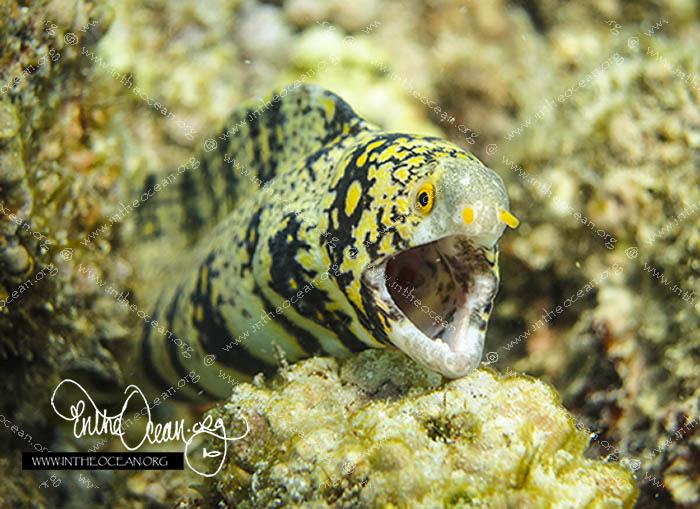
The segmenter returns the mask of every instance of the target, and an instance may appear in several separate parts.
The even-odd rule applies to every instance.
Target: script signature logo
[[[236,437],[227,437],[225,427],[221,417],[215,420],[210,416],[206,416],[202,422],[195,423],[191,428],[185,429],[184,419],[170,422],[153,424],[147,399],[139,388],[135,385],[130,385],[125,389],[126,399],[119,413],[112,416],[107,415],[106,410],[100,410],[85,389],[77,382],[71,379],[65,379],[60,382],[53,392],[51,399],[51,405],[58,416],[65,420],[73,422],[73,433],[76,438],[106,434],[120,437],[121,442],[127,450],[132,451],[138,449],[147,441],[151,444],[158,444],[174,440],[181,440],[185,445],[184,454],[185,460],[189,468],[198,474],[207,477],[212,477],[220,471],[225,461],[229,441],[236,441],[245,437],[249,431],[248,421],[243,419],[246,425],[246,430],[243,435]],[[222,457],[214,473],[202,472],[193,467],[189,460],[189,448],[194,438],[202,434],[207,434],[220,440],[223,445],[223,451],[208,451],[205,447],[202,452],[202,458],[211,458]],[[125,439],[125,431],[122,426],[123,417],[132,398],[140,398],[147,409],[147,423],[145,432],[139,443],[135,445],[128,444]],[[76,404],[70,406],[70,415],[65,415],[56,408],[54,401],[59,390],[65,384],[71,384],[77,387],[85,396],[88,402],[81,398]]]

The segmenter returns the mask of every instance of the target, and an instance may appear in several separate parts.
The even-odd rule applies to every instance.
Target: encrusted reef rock
[[[504,242],[502,304],[495,308],[512,322],[496,320],[494,329],[509,342],[520,337],[518,344],[508,351],[493,344],[489,349],[501,352],[501,366],[517,361],[516,368],[554,383],[564,402],[597,436],[597,452],[637,464],[641,507],[698,507],[700,500],[699,426],[685,426],[700,415],[700,185],[697,169],[700,138],[700,87],[696,47],[688,37],[699,34],[698,26],[670,40],[669,36],[683,26],[662,14],[637,25],[599,25],[602,45],[578,72],[565,81],[549,84],[543,94],[532,97],[517,119],[521,129],[490,162],[495,167],[504,166],[514,210],[522,215],[523,228]],[[615,264],[622,269],[588,291],[585,286]],[[564,310],[543,327],[533,327],[544,311],[558,308]],[[557,108],[541,116],[537,113],[549,99]],[[583,290],[584,296],[572,304],[566,300]],[[506,335],[505,325],[518,325]]]
[[[102,195],[114,185],[116,160],[111,151],[118,146],[101,144],[101,130],[108,114],[101,103],[106,97],[90,88],[92,61],[82,53],[92,48],[109,26],[109,12],[102,6],[92,2],[48,1],[32,2],[31,8],[13,0],[0,0],[0,206],[0,370],[3,375],[3,390],[13,397],[0,399],[0,413],[11,417],[16,424],[48,440],[47,433],[38,433],[34,425],[46,420],[35,408],[36,402],[48,403],[51,392],[61,373],[82,371],[95,379],[114,381],[117,377],[116,363],[100,341],[119,333],[110,313],[100,314],[95,296],[99,292],[78,273],[79,264],[99,261],[105,253],[96,247],[84,245],[80,242],[104,221],[105,205]],[[104,243],[101,247],[109,252],[109,242],[100,238]],[[0,443],[6,442],[7,435],[1,433]]]
[[[113,312],[118,304],[79,271],[80,265],[99,265],[120,284],[126,271],[116,269],[120,261],[103,262],[112,247],[110,234],[102,235],[89,245],[82,243],[93,230],[108,222],[110,200],[122,197],[117,182],[124,139],[107,133],[119,87],[94,87],[94,63],[87,55],[110,26],[110,11],[102,2],[62,0],[27,2],[0,0],[0,370],[2,390],[0,413],[4,422],[0,429],[0,456],[3,460],[0,487],[0,507],[65,507],[78,474],[62,473],[49,490],[37,486],[50,475],[21,472],[21,451],[33,450],[33,442],[53,449],[59,430],[51,421],[52,413],[46,411],[53,390],[61,377],[69,374],[104,387],[115,387],[120,374],[117,364],[105,345],[114,339],[130,337],[123,314]],[[72,495],[84,507],[98,503],[101,496],[95,489],[83,497]]]
[[[578,428],[550,386],[524,375],[505,376],[483,368],[464,378],[440,385],[440,376],[427,372],[398,352],[365,351],[341,363],[331,358],[311,358],[283,371],[271,384],[238,384],[228,402],[210,412],[213,417],[222,417],[228,429],[241,429],[243,417],[250,423],[250,434],[234,443],[221,472],[212,479],[204,500],[208,506],[246,508],[273,507],[465,507],[574,508],[633,507],[637,494],[636,482],[625,468],[583,457],[590,437]]]
[[[21,470],[21,458],[17,455],[9,458],[4,457],[0,458],[0,500],[2,503],[2,507],[32,507],[32,509],[47,509],[51,507],[42,493],[39,483],[30,472]],[[46,479],[51,483],[49,475],[45,475]]]

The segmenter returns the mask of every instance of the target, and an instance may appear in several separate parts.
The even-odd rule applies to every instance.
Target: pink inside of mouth
[[[459,310],[465,307],[470,299],[470,293],[475,290],[474,280],[477,276],[491,269],[481,253],[465,237],[451,236],[403,252],[388,260],[385,274],[387,290],[396,305],[409,320],[424,334],[431,339],[452,336],[444,333]]]

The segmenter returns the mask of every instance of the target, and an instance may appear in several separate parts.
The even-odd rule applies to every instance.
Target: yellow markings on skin
[[[253,148],[254,144],[252,143],[247,143],[245,147],[247,161],[254,161],[254,150]],[[246,134],[241,133],[240,137],[241,136],[250,136],[249,132],[244,133]]]
[[[401,198],[396,199],[395,204],[397,209],[400,214],[408,214],[410,210],[409,201],[405,198],[401,197]]]
[[[340,269],[344,272],[357,270],[357,267],[362,267],[367,265],[370,261],[366,250],[362,244],[362,239],[366,239],[367,233],[371,237],[376,234],[376,226],[373,219],[368,211],[364,210],[359,223],[353,232],[353,238],[356,239],[354,247],[358,250],[357,256],[353,259],[348,256],[344,257]]]
[[[395,183],[391,177],[391,165],[389,162],[378,167],[376,165],[372,165],[367,173],[368,177],[376,180],[370,191],[375,199],[380,201],[384,204],[391,204],[393,200],[393,197],[399,195],[399,186]],[[383,193],[387,195],[387,199],[382,198]]]
[[[465,224],[471,224],[474,220],[474,210],[470,207],[465,207],[462,212],[462,217]]]
[[[402,181],[406,181],[408,178],[408,169],[405,167],[401,167],[401,168],[395,171],[394,174],[396,178]]]
[[[376,229],[371,226],[368,226],[368,214],[364,211],[359,225],[354,229],[353,236],[356,240],[354,246],[357,250],[357,253],[354,259],[348,256],[344,256],[339,268],[343,272],[355,271],[358,267],[362,267],[370,263],[370,261],[365,248],[362,244],[362,239],[365,239],[367,233],[373,234]],[[341,248],[339,245],[337,249]]]
[[[361,184],[355,179],[349,187],[347,193],[345,203],[345,210],[346,216],[351,216],[355,210],[360,200],[362,193],[362,189]]]
[[[272,266],[272,261],[268,250],[266,249],[260,252],[260,254],[254,261],[255,264],[262,267],[268,268]],[[265,270],[265,274],[269,271]]]
[[[302,315],[293,306],[283,307],[284,302],[276,292],[268,291],[268,288],[263,288],[263,292],[274,307],[281,307],[287,320],[296,326],[307,331],[318,339],[323,349],[331,355],[345,356],[350,352],[335,332],[327,329],[318,323],[325,319],[325,314],[333,309],[334,305],[330,304],[322,310],[315,312],[315,318],[310,318]],[[302,298],[308,293],[307,287],[318,289],[328,293],[333,301],[339,300],[342,294],[338,288],[330,282],[324,274],[331,271],[331,261],[326,250],[322,248],[305,251],[299,251],[294,258],[303,268],[312,271],[319,267],[327,267],[325,271],[320,272],[311,280],[298,283],[289,280],[290,287],[297,290],[300,285],[304,290]],[[285,331],[281,333],[282,337],[281,345],[285,350],[290,359],[300,358],[302,349],[296,338]],[[322,217],[320,221],[323,225],[322,230],[327,230],[327,221]],[[300,230],[299,237],[313,235]],[[315,227],[314,232],[321,231]]]
[[[266,327],[264,334],[274,337],[276,341],[290,359],[297,359],[305,356],[305,352],[298,340],[295,336],[290,334],[283,326],[273,320]],[[287,319],[291,319],[293,312],[292,308],[283,308],[284,299],[276,292],[263,284],[261,288],[263,294],[270,304],[272,310],[280,309]],[[268,260],[259,265],[268,269],[264,271],[269,276],[269,267],[271,266],[269,253],[266,249],[262,254],[261,258]],[[259,305],[262,310],[262,304]]]
[[[390,228],[393,224],[391,217],[389,208],[385,207],[382,214],[379,218],[379,223],[374,222],[378,219],[375,217],[371,217],[368,213],[368,221],[366,222],[371,222],[372,224],[363,234],[362,239],[367,238],[372,242],[377,240],[380,236],[381,232]],[[369,233],[368,237],[365,236],[365,232]]]
[[[357,160],[357,166],[363,166],[366,164],[369,154],[377,147],[383,144],[385,142],[382,140],[376,141],[367,145],[365,151]]]
[[[362,240],[366,238],[375,242],[379,235],[375,217],[370,210],[365,210],[359,223],[353,232],[353,238],[357,239],[354,247],[359,250],[355,259],[345,255],[340,267],[341,271],[354,273],[354,277],[346,289],[347,298],[357,309],[364,310],[364,305],[361,295],[362,282],[361,271],[368,266],[371,260],[366,248],[362,244]],[[350,329],[356,336],[374,347],[383,347],[382,343],[375,339],[373,335],[357,320],[353,320],[350,325]],[[388,247],[389,237],[384,237],[384,249]],[[357,315],[353,308],[350,315]],[[388,176],[390,172],[385,172]]]
[[[398,158],[402,153],[406,152],[399,149],[399,146],[394,144],[390,146],[381,152],[377,159],[377,162],[382,163],[386,161],[393,156]]]
[[[332,98],[313,95],[311,114],[301,114],[293,101],[281,104],[286,120],[285,125],[259,121],[259,134],[253,139],[249,125],[242,128],[237,140],[248,140],[230,148],[256,175],[273,156],[281,162],[272,183],[274,192],[283,194],[287,205],[260,193],[250,179],[240,180],[236,195],[253,201],[252,206],[264,205],[258,221],[258,232],[248,230],[249,214],[238,213],[233,244],[229,245],[230,236],[217,245],[216,271],[223,256],[233,258],[237,265],[222,274],[227,277],[210,278],[205,266],[200,269],[203,287],[214,303],[219,295],[232,294],[237,302],[248,299],[246,306],[254,317],[269,307],[283,309],[284,320],[316,338],[325,352],[345,356],[350,350],[343,343],[341,330],[348,330],[368,346],[384,348],[371,331],[375,328],[389,332],[402,321],[391,313],[392,306],[381,299],[371,299],[365,308],[363,273],[376,259],[397,252],[391,240],[400,239],[402,245],[413,237],[423,217],[415,208],[415,185],[442,176],[439,160],[444,157],[466,159],[470,157],[456,145],[420,136],[390,134],[368,130],[366,124],[359,125],[351,120],[329,128],[327,120],[344,113]],[[254,355],[267,358],[274,356],[269,341],[277,341],[291,360],[314,352],[304,352],[297,338],[286,330],[287,324],[273,321],[262,330],[256,329],[245,345]],[[277,259],[277,245],[266,240],[285,234],[289,246],[308,245],[294,253],[294,265],[299,264],[300,275],[280,274],[271,266]],[[240,322],[248,326],[251,319],[243,316],[235,306],[226,302],[218,305],[234,330],[241,329]],[[189,304],[188,313],[180,321],[192,314],[203,321],[207,312],[201,304]],[[476,221],[475,211],[455,207],[449,214],[462,213],[466,223]],[[301,221],[301,227],[292,235],[286,230],[291,212],[300,213],[290,222]],[[295,295],[301,289],[300,297],[294,297],[295,303],[284,302],[291,290]],[[341,211],[360,220],[350,223],[339,216]],[[340,196],[333,192],[341,181],[347,190]],[[339,282],[330,274],[336,270],[345,275]],[[307,156],[321,150],[308,168]],[[497,209],[501,222],[514,221]],[[371,256],[364,240],[376,247]],[[342,327],[328,322],[343,319]],[[253,254],[248,251],[251,242],[256,245]],[[295,304],[305,298],[310,299],[301,306]]]
[[[380,146],[384,143],[384,140],[379,140],[368,144],[366,150],[367,152],[371,152],[372,151],[376,148]]]
[[[393,222],[389,221],[387,218],[383,217],[382,217],[380,223],[381,221],[382,230],[386,230],[390,227],[393,226]]]
[[[339,306],[337,303],[343,294],[330,280],[330,278],[324,275],[327,271],[329,277],[331,272],[331,262],[326,251],[323,249],[315,253],[304,253],[304,256],[298,256],[297,260],[306,268],[311,269],[318,266],[321,259],[321,265],[329,268],[325,271],[320,273],[311,281],[304,284],[317,288],[327,293],[331,300],[322,311],[318,310],[314,313],[316,322],[311,319],[299,314],[293,309],[287,310],[287,318],[296,325],[306,330],[318,338],[322,345],[323,349],[333,355],[346,355],[349,351],[340,338],[335,332],[327,329],[319,324],[325,317],[325,313],[330,313],[340,309],[351,316],[355,315],[354,310]]]
[[[249,264],[251,259],[247,249],[241,248],[239,249],[238,250],[238,257],[241,261],[241,264]]]
[[[492,250],[486,250],[484,253],[489,263],[494,264],[497,260],[497,252],[496,252]]]
[[[403,238],[407,238],[412,230],[419,221],[416,216],[413,216],[407,220],[405,224],[401,222],[396,223],[395,228],[397,232],[399,237]]]
[[[383,330],[387,333],[388,333],[392,330],[391,324],[384,314],[380,313],[377,314]]]
[[[309,251],[300,251],[296,257],[295,256],[296,261],[300,264],[305,268],[309,269],[314,267],[317,262],[316,256]]]
[[[200,292],[206,294],[208,291],[209,276],[208,271],[209,273],[209,268],[206,264],[201,272],[201,285],[202,291]]]
[[[327,311],[341,310],[352,318],[350,329],[357,337],[364,338],[371,338],[370,342],[370,346],[375,346],[376,341],[365,327],[359,322],[359,318],[356,310],[347,304],[339,305],[346,302],[345,296],[341,290],[334,284],[326,282],[325,289],[331,301],[327,307]],[[339,271],[357,271],[357,267],[361,267],[367,264],[369,259],[364,251],[360,250],[358,258],[354,260],[346,257],[338,268]],[[332,269],[332,262],[325,248],[319,251],[321,259],[321,266],[327,267],[330,276]],[[320,225],[321,229],[327,231],[328,224],[322,220]],[[359,309],[364,309],[360,300]],[[319,321],[324,317],[319,315],[318,319]]]
[[[405,165],[406,164],[413,167],[417,167],[424,163],[425,163],[425,157],[421,156],[415,156],[405,161]]]
[[[420,144],[418,145],[417,145],[411,149],[413,153],[420,154],[424,154],[429,152],[430,148],[424,144]]]
[[[264,124],[260,122],[260,128],[259,137],[261,149],[261,161],[265,162],[269,161],[270,157],[270,149],[268,141],[268,131]]]
[[[389,235],[385,235],[382,239],[381,243],[380,244],[380,249],[382,253],[390,253],[392,250],[391,238]]]
[[[513,229],[517,228],[520,223],[518,219],[507,210],[501,210],[499,216],[499,220],[504,223],[509,227]]]
[[[332,211],[332,223],[335,229],[339,227],[338,213],[338,210],[334,208]]]
[[[321,103],[325,109],[326,115],[328,119],[332,119],[335,113],[335,103],[331,98],[325,97],[321,99]]]
[[[354,303],[359,309],[364,309],[361,297],[361,283],[359,278],[354,278],[351,283],[347,288],[347,295],[350,301]],[[378,341],[370,334],[364,328],[360,329],[360,324],[355,319],[351,325],[351,329],[356,336],[361,337],[363,336],[362,331],[371,341],[371,346],[381,346],[381,343]]]
[[[276,133],[278,141],[282,141],[284,138],[284,132],[281,126],[278,125],[276,128]]]
[[[303,227],[305,228],[300,228],[297,233],[297,240],[301,241],[306,243],[315,242],[315,235],[313,238],[312,236],[307,228]]]
[[[397,198],[401,193],[401,187],[403,184],[397,184],[392,177],[391,169],[391,163],[385,163],[381,165],[372,165],[367,174],[370,179],[374,179],[375,181],[369,191],[373,199],[376,206],[381,206],[383,210],[381,217],[378,219],[381,223],[376,225],[377,217],[371,214],[367,216],[368,221],[367,226],[369,233],[369,239],[376,240],[379,236],[379,228],[380,224],[386,229],[394,227],[395,223],[392,217],[392,210],[394,206],[398,208],[400,214],[406,214],[409,210],[408,204],[402,198]]]

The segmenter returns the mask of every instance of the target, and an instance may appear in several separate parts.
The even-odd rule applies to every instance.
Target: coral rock
[[[291,367],[269,385],[238,385],[228,403],[211,411],[214,417],[222,417],[228,429],[240,428],[244,416],[250,425],[250,434],[234,444],[223,470],[211,481],[208,499],[233,507],[569,507],[633,507],[638,491],[632,475],[620,466],[583,458],[590,437],[577,427],[551,387],[527,376],[505,376],[488,369],[479,369],[466,377],[441,385],[439,376],[423,370],[400,353],[374,350],[363,352],[341,363],[329,358],[312,358]]]

